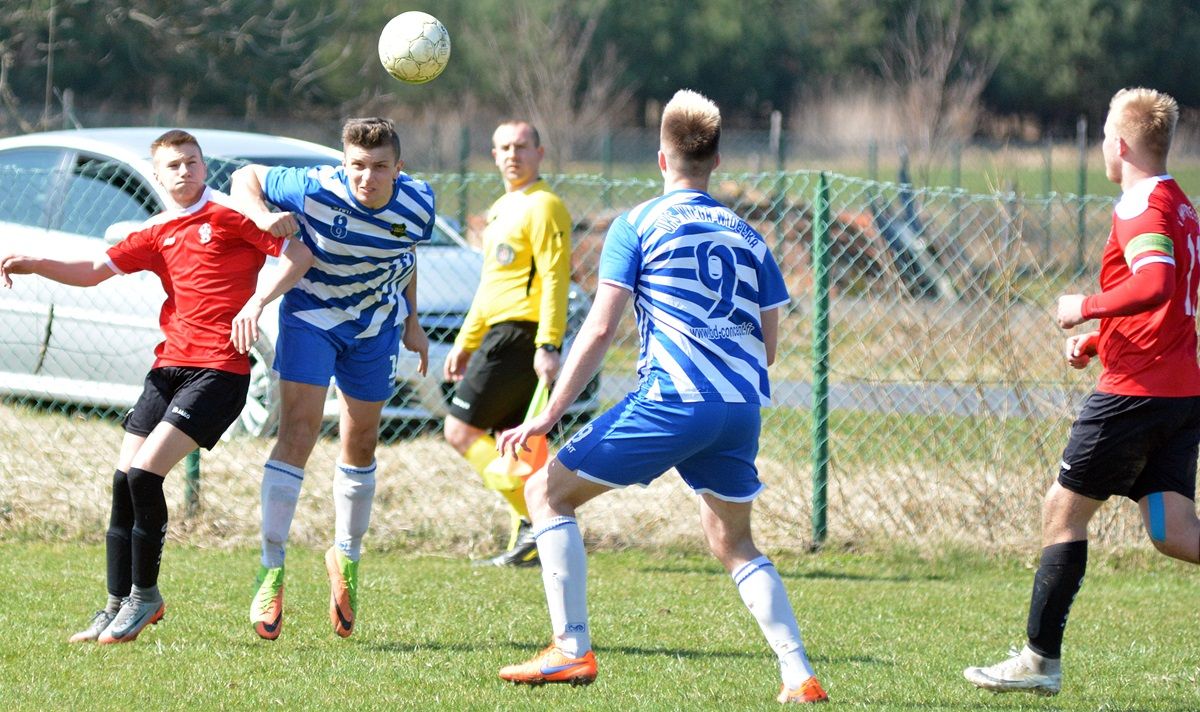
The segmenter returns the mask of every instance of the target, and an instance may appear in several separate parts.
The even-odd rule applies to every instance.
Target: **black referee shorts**
[[[534,368],[536,322],[513,322],[498,323],[489,328],[479,348],[470,358],[464,378],[457,385],[448,408],[450,414],[462,421],[482,430],[492,431],[512,427],[522,422],[538,380]]]
[[[1102,501],[1113,495],[1123,496],[1136,501],[1153,492],[1176,492],[1194,500],[1198,449],[1200,441],[1200,396],[1178,398],[1130,396],[1093,392],[1088,397],[1071,429],[1060,467],[1058,482],[1069,491]]]

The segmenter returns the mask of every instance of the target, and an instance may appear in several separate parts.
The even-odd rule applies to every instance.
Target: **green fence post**
[[[460,138],[459,173],[458,206],[458,222],[460,230],[466,230],[468,211],[469,194],[468,176],[470,149],[470,138],[469,127],[464,124],[461,131]]]
[[[812,522],[813,530],[813,548],[819,548],[825,542],[827,534],[828,424],[829,311],[830,307],[829,282],[830,265],[829,232],[829,191],[826,172],[820,172],[814,209],[813,232],[813,341],[812,346],[813,368],[813,420],[812,424],[813,468]]]
[[[602,197],[604,206],[607,210],[612,208],[613,153],[613,135],[611,129],[606,131],[603,137],[601,146],[602,156],[602,172],[603,180]]]
[[[185,509],[187,517],[193,516],[199,509],[200,475],[200,452],[197,448],[185,457]]]

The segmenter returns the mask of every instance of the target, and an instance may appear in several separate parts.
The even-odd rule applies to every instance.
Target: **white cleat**
[[[1023,691],[1046,696],[1056,695],[1061,689],[1061,660],[1044,658],[1025,646],[1020,652],[1012,651],[1009,659],[988,667],[969,667],[964,670],[964,677],[977,687],[997,692]]]

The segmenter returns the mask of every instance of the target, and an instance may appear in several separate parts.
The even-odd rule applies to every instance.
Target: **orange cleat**
[[[354,627],[358,582],[358,562],[350,560],[335,547],[331,547],[326,553],[325,561],[330,582],[330,617],[334,631],[339,636],[345,638],[351,635]]]
[[[274,640],[279,637],[282,625],[284,584],[284,567],[269,568],[260,566],[257,581],[256,593],[250,608],[250,620],[257,635],[265,640]]]
[[[499,672],[499,678],[517,684],[538,685],[549,683],[568,683],[572,685],[584,685],[591,684],[597,676],[597,662],[593,651],[589,651],[581,657],[570,657],[561,651],[555,644],[551,644],[536,656],[525,663],[503,667]]]
[[[813,676],[804,681],[799,688],[789,690],[788,688],[783,687],[777,699],[781,703],[809,704],[825,702],[829,699],[827,693],[823,690],[816,677]]]

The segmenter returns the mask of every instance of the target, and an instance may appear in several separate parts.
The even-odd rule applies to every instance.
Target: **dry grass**
[[[894,451],[884,451],[875,436],[860,430],[861,446],[841,444],[831,464],[828,513],[829,544],[872,550],[900,545],[932,550],[951,545],[1016,551],[1034,548],[1041,495],[1053,475],[1045,448],[1023,446],[1020,461],[1010,461],[1010,446],[997,446],[995,452],[966,452],[954,462],[905,442],[956,438],[956,433],[895,432]],[[11,435],[0,456],[0,538],[102,542],[108,518],[110,473],[122,432],[115,422],[0,406],[0,428]],[[508,529],[505,509],[435,432],[379,448],[380,473],[368,547],[476,557],[493,552]],[[168,476],[166,490],[172,511],[171,540],[206,548],[246,548],[258,545],[258,482],[268,441],[250,439],[222,443],[202,460],[201,508],[193,517],[184,516],[184,479],[182,465]],[[618,491],[588,504],[580,514],[585,535],[591,547],[701,548],[697,502],[678,478],[668,474],[649,487]],[[756,538],[765,551],[804,550],[812,543],[811,473],[804,433],[794,433],[792,447],[764,448],[758,463],[767,489],[757,502]],[[332,536],[331,486],[337,439],[325,438],[312,457],[292,532],[292,544],[323,548]],[[1096,539],[1108,545],[1125,545],[1142,539],[1135,506],[1125,503],[1104,508],[1092,529]],[[777,438],[778,425],[768,420],[763,437]]]

